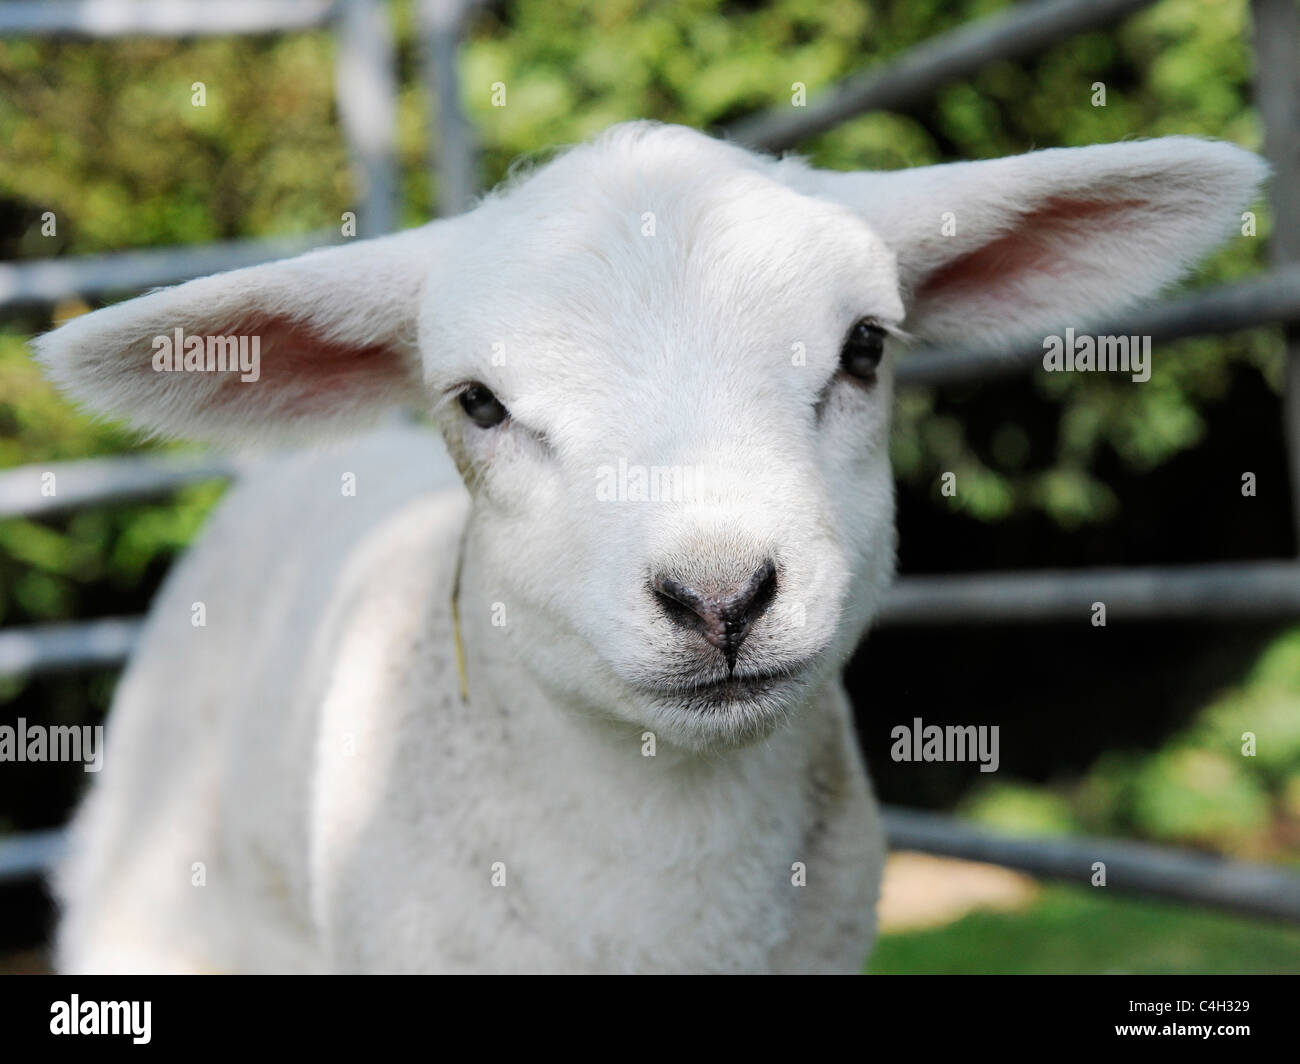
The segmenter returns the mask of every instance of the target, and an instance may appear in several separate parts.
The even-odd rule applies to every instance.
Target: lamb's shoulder
[[[191,551],[177,564],[158,598],[114,698],[103,771],[77,818],[71,855],[58,874],[58,891],[69,914],[61,937],[64,962],[78,968],[94,953],[96,920],[111,886],[134,891],[130,919],[197,934],[196,893],[178,874],[199,859],[210,867],[212,906],[235,905],[240,919],[216,918],[222,927],[251,927],[264,909],[300,908],[306,893],[306,825],[321,702],[337,683],[335,666],[347,652],[349,610],[366,619],[375,639],[400,642],[398,601],[421,601],[432,593],[419,585],[418,564],[442,567],[424,580],[449,588],[452,560],[467,501],[436,436],[410,428],[388,429],[328,450],[269,459],[232,489]],[[265,943],[246,942],[220,958],[220,967],[268,967]]]
[[[229,722],[223,804],[229,819],[240,821],[236,834],[251,848],[283,856],[282,874],[290,892],[308,907],[320,885],[312,870],[343,848],[374,804],[393,745],[403,741],[403,718],[419,705],[457,692],[456,664],[449,609],[457,553],[469,500],[435,437],[403,430],[360,441],[356,449],[315,456],[291,471],[282,483],[281,530],[295,529],[303,539],[290,547],[278,570],[266,569],[259,605],[249,602],[246,616],[259,617],[259,636],[243,643],[251,658],[238,713]],[[247,508],[263,515],[277,480],[264,476]],[[357,495],[340,495],[345,476]]]
[[[218,792],[213,798],[238,892],[264,897],[276,889],[301,913],[311,904],[313,852],[322,844],[322,825],[338,814],[327,835],[338,841],[367,806],[374,787],[363,780],[371,770],[382,771],[384,755],[375,745],[397,737],[395,688],[424,646],[451,646],[442,635],[467,497],[436,435],[416,429],[395,427],[316,452],[302,452],[269,461],[230,494],[159,605],[156,616],[180,615],[194,599],[206,603],[206,628],[182,633],[188,661],[176,662],[177,640],[160,631],[143,649],[147,664],[163,673],[189,669],[156,685],[154,702],[176,701],[176,691],[191,691],[203,703],[180,707],[191,732],[187,759],[212,763]],[[454,690],[454,655],[445,651],[427,664],[447,689]]]

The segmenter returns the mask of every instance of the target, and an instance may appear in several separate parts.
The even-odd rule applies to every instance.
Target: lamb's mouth
[[[731,702],[745,702],[756,701],[800,682],[803,677],[805,662],[794,666],[765,671],[740,671],[712,679],[677,681],[646,685],[646,690],[659,697],[705,706]]]

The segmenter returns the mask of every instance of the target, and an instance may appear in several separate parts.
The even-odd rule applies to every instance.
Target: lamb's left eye
[[[874,381],[876,372],[883,357],[885,330],[870,320],[862,319],[854,324],[844,342],[841,353],[840,362],[842,370],[850,376],[869,382]]]
[[[459,402],[463,410],[475,424],[484,429],[491,428],[503,422],[508,415],[507,409],[485,385],[474,382],[459,395]]]

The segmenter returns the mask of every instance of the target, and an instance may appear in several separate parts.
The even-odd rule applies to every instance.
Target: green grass
[[[867,968],[874,974],[977,973],[1022,974],[1078,973],[1185,974],[1300,973],[1300,929],[1283,924],[1247,919],[1176,905],[1139,900],[1087,888],[1050,886],[1031,907],[1016,913],[977,912],[941,928],[882,935]]]

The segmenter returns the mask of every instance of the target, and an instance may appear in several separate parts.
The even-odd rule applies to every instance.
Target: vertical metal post
[[[335,26],[336,46],[336,91],[341,123],[360,186],[361,199],[358,214],[358,235],[375,236],[390,232],[397,226],[399,195],[396,159],[396,58],[394,44],[384,5],[376,0],[340,0]]]
[[[422,77],[427,95],[436,105],[436,135],[431,137],[430,164],[438,179],[437,214],[444,216],[458,214],[470,206],[478,189],[473,131],[464,113],[459,81],[459,49],[467,18],[473,6],[472,0],[418,0],[418,22],[422,60]]]
[[[1265,135],[1265,149],[1274,169],[1271,198],[1274,220],[1270,252],[1274,267],[1300,261],[1300,73],[1300,4],[1295,0],[1251,0],[1257,69],[1256,80],[1257,104],[1263,120]],[[1288,453],[1293,520],[1297,553],[1300,553],[1300,321],[1285,325],[1284,437]]]

